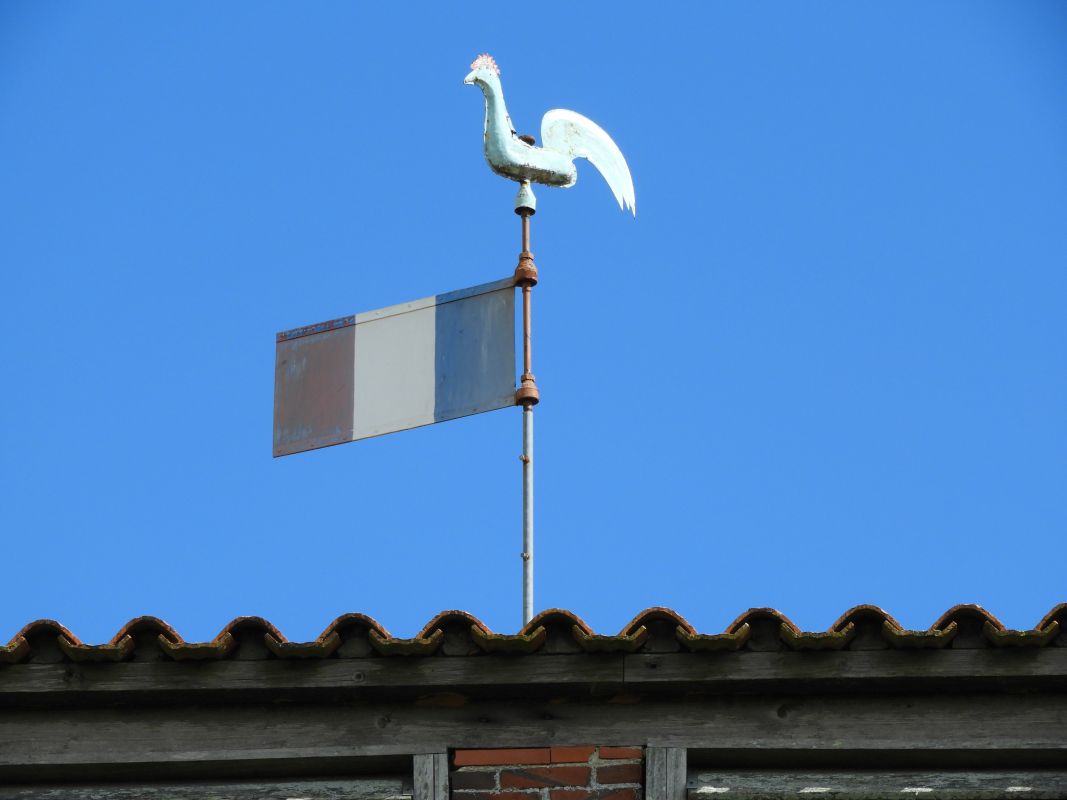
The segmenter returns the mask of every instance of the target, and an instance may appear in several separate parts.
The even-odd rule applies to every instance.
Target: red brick
[[[500,774],[500,786],[504,789],[520,788],[587,786],[590,782],[591,772],[589,767],[569,766],[555,766],[526,769],[516,769],[502,770]]]
[[[599,747],[599,757],[602,759],[639,759],[643,757],[643,750],[639,747]]]
[[[552,763],[584,763],[588,761],[597,748],[594,746],[572,746],[568,747],[550,747]]]
[[[608,766],[601,766],[597,768],[596,779],[599,784],[641,783],[644,767],[640,764],[619,764]]]
[[[633,788],[611,788],[607,789],[550,789],[550,800],[640,800],[639,794],[640,790]]]
[[[465,771],[461,769],[453,772],[450,779],[452,789],[465,790],[492,790],[496,788],[496,771]]]
[[[519,791],[505,792],[475,791],[453,791],[451,794],[451,800],[540,800],[541,793],[536,791],[523,792]]]
[[[596,800],[596,794],[595,790],[587,789],[554,789],[550,791],[550,800]]]
[[[509,748],[505,749],[455,750],[453,762],[457,767],[464,766],[499,765],[544,764],[551,763],[550,748]]]

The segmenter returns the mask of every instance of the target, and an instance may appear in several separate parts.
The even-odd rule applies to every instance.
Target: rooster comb
[[[487,53],[483,53],[477,57],[471,65],[471,69],[475,70],[479,68],[484,67],[492,71],[498,76],[500,75],[500,70],[493,57]]]

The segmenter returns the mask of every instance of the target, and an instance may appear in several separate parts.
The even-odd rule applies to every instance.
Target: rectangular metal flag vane
[[[279,333],[276,338],[273,455],[281,456],[398,431],[515,405],[515,283],[512,277],[503,280]]]

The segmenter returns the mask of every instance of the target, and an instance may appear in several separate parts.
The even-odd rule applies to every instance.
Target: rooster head
[[[501,73],[493,57],[486,53],[478,56],[471,65],[471,71],[464,80],[464,83],[468,85],[479,83],[487,83],[491,80],[490,76],[497,79]]]

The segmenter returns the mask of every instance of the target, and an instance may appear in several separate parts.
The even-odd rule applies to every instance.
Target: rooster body
[[[505,104],[497,66],[489,55],[481,55],[471,66],[471,71],[463,83],[480,86],[485,98],[484,150],[486,159],[492,171],[501,176],[521,183],[530,182],[565,188],[573,186],[577,180],[576,158],[585,157],[601,172],[622,209],[630,208],[635,215],[635,199],[632,178],[623,155],[612,139],[594,122],[575,112],[562,109],[551,110],[544,115],[541,128],[542,147],[537,147],[520,139],[513,126]]]

